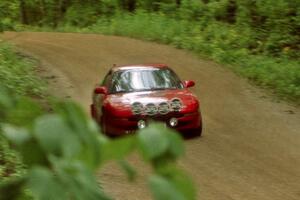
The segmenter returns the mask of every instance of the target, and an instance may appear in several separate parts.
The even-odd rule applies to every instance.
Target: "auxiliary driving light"
[[[177,112],[181,110],[182,106],[182,103],[180,99],[178,98],[174,98],[173,100],[172,98],[170,105],[172,109],[172,110]]]
[[[169,122],[170,126],[173,127],[177,126],[178,122],[178,119],[176,118],[171,118]]]
[[[146,127],[146,122],[143,120],[139,120],[137,124],[138,124],[138,128],[141,129],[147,128]]]

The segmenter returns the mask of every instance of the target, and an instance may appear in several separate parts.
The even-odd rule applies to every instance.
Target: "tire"
[[[103,134],[107,135],[105,127],[105,124],[103,118],[102,116],[98,123],[100,124],[100,129]]]
[[[96,120],[96,115],[95,111],[94,104],[91,104],[90,107],[90,113],[92,118]]]
[[[200,127],[191,131],[191,136],[194,137],[201,137],[202,135],[202,126],[200,126]]]
[[[117,137],[112,134],[108,132],[107,132],[105,123],[104,119],[103,115],[99,121],[101,133],[105,135],[110,138],[114,138]]]

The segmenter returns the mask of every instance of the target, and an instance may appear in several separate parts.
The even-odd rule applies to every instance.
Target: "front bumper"
[[[187,131],[201,128],[202,124],[202,120],[200,111],[196,112],[184,114],[176,113],[171,113],[167,115],[147,116],[134,116],[130,118],[120,118],[109,116],[103,118],[104,121],[103,121],[105,129],[104,132],[109,135],[124,135],[134,133],[139,129],[138,126],[138,122],[139,120],[143,120],[148,124],[152,122],[160,122],[166,124],[166,127],[168,127],[176,130],[183,133],[187,132]],[[175,117],[178,121],[177,125],[173,127],[170,124],[170,119]]]

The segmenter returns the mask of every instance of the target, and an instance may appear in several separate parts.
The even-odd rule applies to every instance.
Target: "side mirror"
[[[106,87],[104,86],[100,86],[102,87],[97,87],[94,89],[94,93],[97,94],[107,94],[107,92],[108,92]]]
[[[195,84],[195,82],[191,80],[187,80],[183,82],[185,88],[193,87]]]

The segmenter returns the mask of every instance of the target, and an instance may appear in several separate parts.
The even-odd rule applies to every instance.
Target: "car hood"
[[[157,105],[162,102],[169,102],[176,97],[182,101],[183,107],[180,112],[184,113],[193,112],[198,110],[199,103],[196,96],[187,89],[179,89],[177,90],[167,90],[147,91],[143,92],[121,93],[108,95],[105,101],[106,107],[108,107],[111,113],[111,114],[122,117],[132,116],[133,114],[131,111],[131,105],[136,102],[139,102],[145,105],[149,103],[153,103]]]

